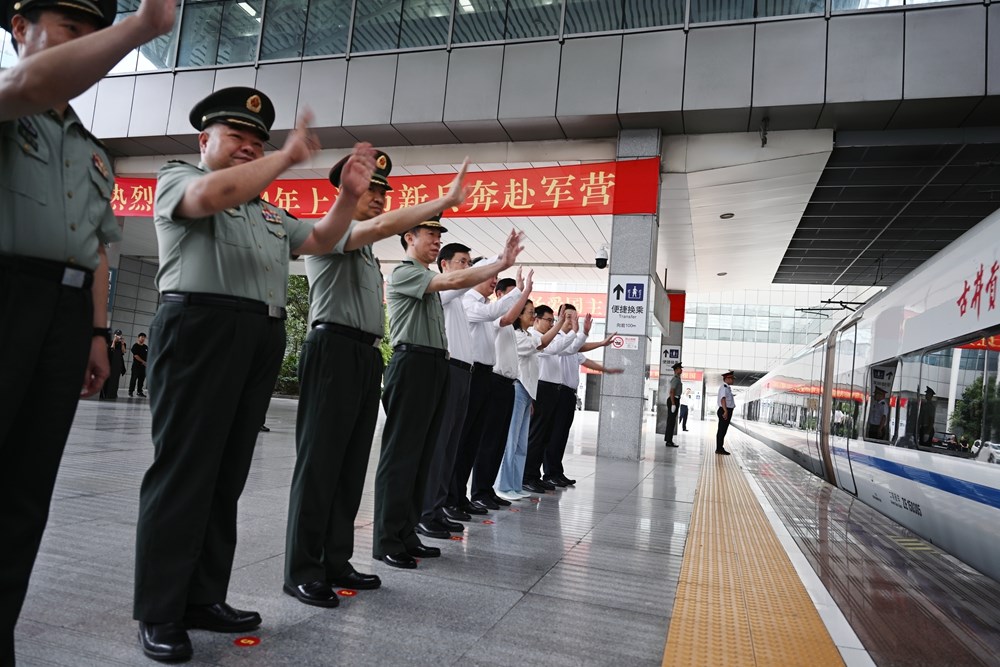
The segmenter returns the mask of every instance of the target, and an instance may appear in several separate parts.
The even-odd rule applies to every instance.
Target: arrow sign
[[[625,289],[619,284],[612,290],[615,295],[615,300],[621,300],[621,296]]]

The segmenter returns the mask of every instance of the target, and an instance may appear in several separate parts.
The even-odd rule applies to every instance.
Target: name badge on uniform
[[[265,206],[262,209],[262,216],[266,222],[274,224],[282,224],[282,217],[280,213]]]

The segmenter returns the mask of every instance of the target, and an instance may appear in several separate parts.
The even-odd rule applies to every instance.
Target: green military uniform
[[[45,526],[58,467],[75,413],[94,335],[92,290],[94,271],[99,265],[99,245],[121,240],[120,231],[109,203],[114,184],[110,160],[102,144],[87,131],[71,107],[62,116],[52,111],[0,122],[0,318],[5,324],[0,331],[0,363],[6,380],[0,384],[0,533],[5,544],[0,549],[0,665],[14,663],[14,629],[28,586],[29,578]],[[114,19],[115,6],[82,0],[77,12],[90,14],[102,28]],[[9,31],[15,3],[3,2],[2,27]],[[21,8],[54,8],[55,1],[25,0]]]
[[[206,218],[185,220],[174,214],[189,184],[208,173],[209,168],[171,161],[158,174],[154,218],[160,252],[160,266],[156,281],[162,299],[150,329],[149,373],[155,458],[142,482],[137,533],[134,617],[146,623],[180,622],[187,606],[225,602],[235,546],[237,502],[247,478],[257,434],[264,419],[285,347],[284,311],[290,253],[307,239],[313,226],[258,198]],[[253,89],[237,88],[218,91],[194,108],[191,122],[200,130],[210,122],[252,126],[266,138],[274,112],[267,98]]]
[[[380,456],[375,483],[375,517],[372,555],[379,559],[413,550],[421,544],[414,530],[421,515],[428,473],[443,413],[449,374],[449,368],[443,309],[439,293],[426,291],[436,273],[408,258],[393,271],[387,297],[394,353],[387,370],[383,402],[386,413]],[[424,223],[440,229],[439,223]]]
[[[356,220],[331,254],[307,257],[305,261],[310,288],[310,330],[303,347],[299,365],[300,392],[296,431],[296,463],[290,492],[285,561],[285,583],[291,587],[316,581],[328,582],[350,573],[354,544],[354,523],[359,507],[377,419],[383,364],[380,347],[384,326],[382,299],[383,278],[370,245],[348,252],[343,249],[357,224]]]

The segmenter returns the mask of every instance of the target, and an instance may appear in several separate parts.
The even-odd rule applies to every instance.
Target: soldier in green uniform
[[[307,605],[337,607],[338,597],[334,586],[355,589],[375,589],[382,583],[377,576],[357,572],[350,563],[354,546],[354,523],[360,503],[378,412],[383,363],[379,347],[384,327],[382,288],[383,278],[371,246],[375,241],[400,234],[449,207],[461,205],[469,191],[463,186],[467,165],[466,160],[446,197],[382,214],[392,162],[386,153],[376,152],[376,167],[367,193],[359,199],[350,228],[331,253],[307,257],[306,266],[310,288],[310,325],[299,364],[300,392],[296,433],[297,458],[290,494],[283,590]],[[331,183],[340,186],[344,160],[330,170]]]
[[[285,347],[285,304],[290,254],[328,253],[346,232],[356,203],[367,187],[374,165],[374,150],[359,143],[345,167],[341,192],[330,212],[313,226],[262,200],[258,194],[286,169],[310,158],[319,146],[308,127],[311,114],[305,111],[279,151],[263,156],[275,107],[264,94],[251,88],[227,88],[214,93],[194,106],[190,118],[199,135],[201,165],[170,161],[158,174],[154,216],[161,262],[156,279],[161,301],[150,330],[149,380],[156,390],[151,399],[154,461],[142,481],[137,532],[134,615],[139,622],[139,641],[146,655],[156,660],[184,660],[193,654],[187,627],[222,632],[246,632],[262,623],[258,612],[236,610],[225,602],[236,542],[237,502],[247,478],[257,434],[264,419]]]
[[[14,665],[14,632],[44,528],[59,464],[79,398],[97,393],[108,375],[109,332],[107,326],[108,265],[104,245],[121,238],[110,204],[114,183],[111,162],[103,145],[87,130],[68,102],[92,86],[131,50],[173,28],[176,0],[145,0],[135,15],[111,27],[117,9],[115,0],[0,0],[0,26],[12,35],[20,59],[16,65],[0,72],[0,320],[0,364],[7,380],[0,385],[0,563],[0,666]],[[19,322],[32,327],[33,336],[23,336]]]
[[[411,569],[417,566],[415,558],[440,556],[439,548],[424,546],[414,532],[422,512],[427,476],[444,410],[449,368],[443,309],[439,292],[470,287],[487,280],[513,265],[522,249],[520,233],[511,232],[497,262],[443,274],[435,273],[428,268],[437,258],[441,246],[440,235],[447,231],[437,220],[429,220],[404,233],[400,239],[408,257],[393,271],[387,297],[394,354],[387,369],[383,401],[386,417],[375,483],[375,510],[373,557],[393,567]]]

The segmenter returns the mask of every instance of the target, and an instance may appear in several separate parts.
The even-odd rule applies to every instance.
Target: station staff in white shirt
[[[724,449],[724,439],[730,425],[733,414],[735,410],[735,400],[730,386],[734,380],[735,374],[730,370],[722,375],[723,383],[718,392],[718,403],[719,407],[717,412],[719,419],[717,434],[717,439],[716,454],[728,455],[731,453]]]

